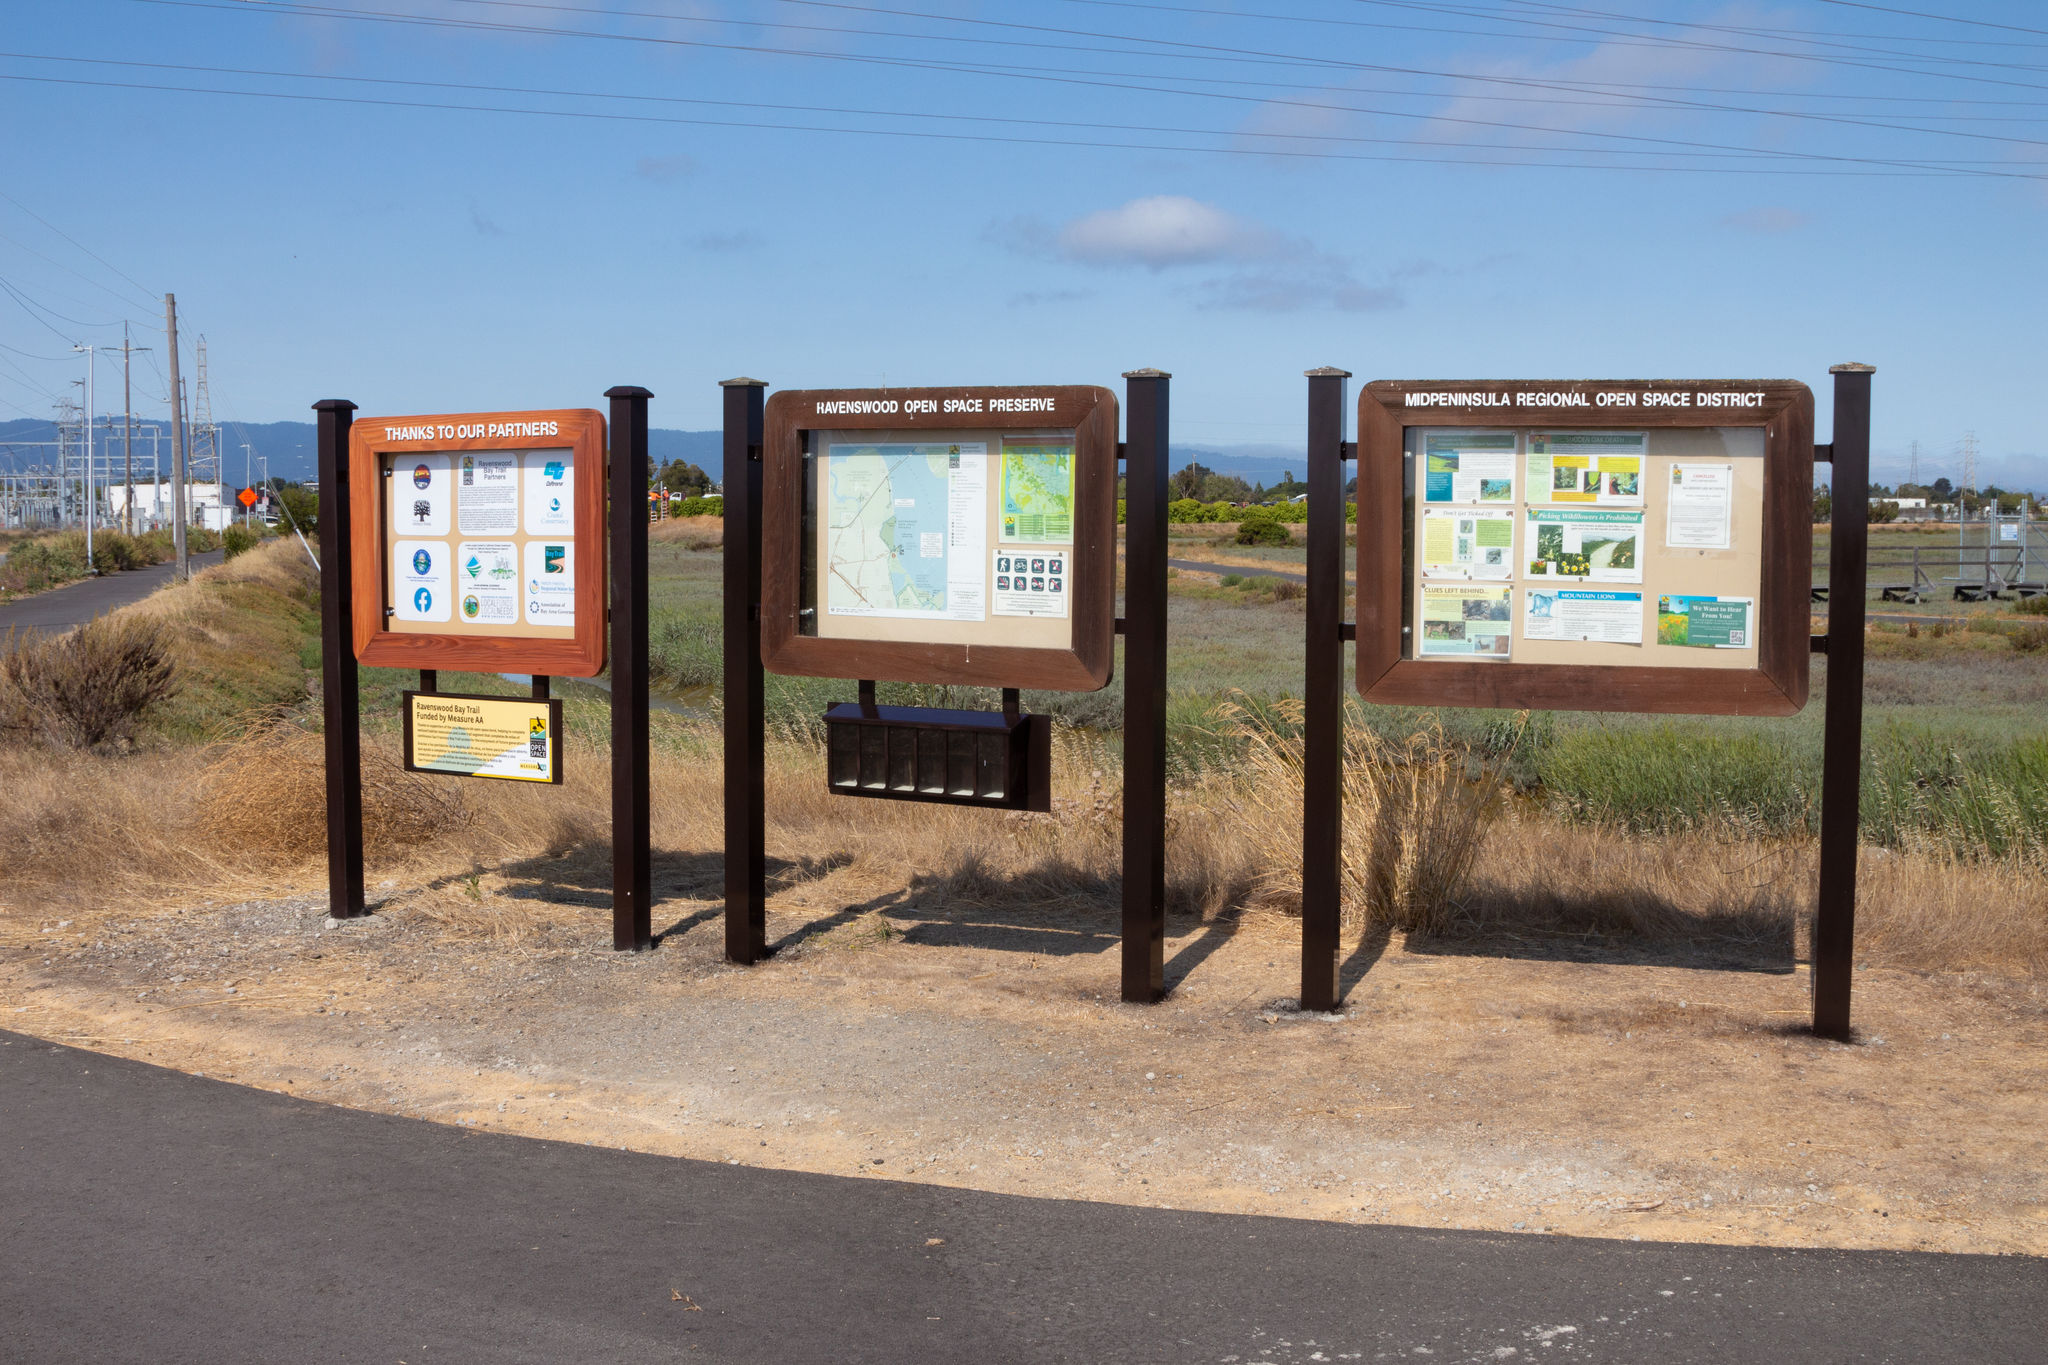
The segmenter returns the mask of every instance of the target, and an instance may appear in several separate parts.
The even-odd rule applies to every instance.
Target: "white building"
[[[187,485],[187,509],[193,523],[218,532],[240,516],[240,509],[233,501],[234,493],[227,484],[191,483]],[[137,482],[134,486],[136,528],[140,530],[169,525],[173,517],[175,492],[171,484]],[[125,521],[129,488],[124,482],[102,485],[101,494],[110,519],[116,522]]]

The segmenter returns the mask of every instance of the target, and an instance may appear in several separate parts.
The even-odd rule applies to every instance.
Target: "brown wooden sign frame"
[[[1808,386],[1794,381],[1378,381],[1364,386],[1358,399],[1356,687],[1365,700],[1376,704],[1779,716],[1796,714],[1807,700],[1814,401]],[[1406,427],[1521,427],[1546,425],[1577,428],[1761,427],[1765,433],[1761,582],[1758,591],[1758,668],[1738,669],[1524,663],[1404,658],[1406,519],[1403,456]]]
[[[1118,403],[1113,391],[1099,386],[1008,386],[866,390],[784,390],[770,395],[765,403],[762,482],[761,658],[769,672],[808,676],[1073,691],[1096,691],[1111,682],[1114,660]],[[1070,429],[1075,432],[1075,491],[1071,646],[1065,649],[824,638],[801,634],[805,441],[810,430],[954,430],[1003,426]],[[1048,399],[1051,408],[1017,406],[1027,401]]]
[[[348,447],[353,570],[353,647],[363,665],[430,670],[442,669],[590,678],[602,672],[606,661],[608,555],[606,549],[606,424],[603,415],[589,408],[368,418],[353,420]],[[389,631],[384,622],[385,585],[390,555],[381,462],[383,457],[497,450],[533,450],[559,447],[572,451],[574,510],[571,536],[575,545],[574,635],[558,639]],[[551,424],[547,435],[519,434]]]

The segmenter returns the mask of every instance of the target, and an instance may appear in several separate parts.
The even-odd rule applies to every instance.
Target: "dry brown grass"
[[[1554,821],[1535,808],[1505,803],[1496,780],[1432,736],[1378,749],[1361,734],[1348,760],[1344,889],[1352,928],[1400,928],[1483,950],[1498,939],[1687,945],[1782,954],[1792,949],[1812,903],[1812,844],[1687,835],[1653,839]],[[317,894],[325,881],[320,736],[273,721],[212,749],[107,756],[0,751],[0,904],[18,914],[165,910],[200,895]],[[767,772],[771,892],[785,909],[969,911],[1112,923],[1118,898],[1121,791],[1114,744],[1069,730],[1057,737],[1055,812],[1036,816],[846,798],[827,790],[816,750],[795,741],[770,744]],[[510,939],[561,931],[589,937],[610,903],[608,777],[603,750],[572,745],[562,788],[408,775],[386,747],[365,746],[366,842],[373,897],[389,881],[451,937]],[[1906,968],[2032,974],[2048,968],[2048,879],[2030,868],[1867,851],[1859,901],[1859,959]],[[1178,918],[1291,913],[1299,904],[1300,750],[1271,731],[1252,731],[1245,765],[1169,793],[1169,906]],[[653,762],[656,928],[715,909],[722,888],[722,776],[712,727],[665,718]]]
[[[0,647],[0,736],[28,742],[90,750],[125,748],[133,739],[147,711],[173,694],[176,688],[170,632],[158,621],[122,614],[98,619],[65,634],[17,639],[12,631]]]
[[[720,516],[697,516],[672,518],[649,524],[648,535],[650,543],[682,542],[692,550],[718,549],[723,545],[724,520]]]
[[[1341,887],[1347,925],[1441,934],[1457,926],[1465,916],[1462,897],[1488,827],[1504,807],[1508,793],[1502,760],[1480,761],[1447,740],[1440,728],[1419,732],[1397,745],[1362,727],[1352,727],[1345,736]],[[1232,827],[1265,852],[1261,883],[1269,902],[1300,904],[1299,852],[1303,808],[1300,703],[1286,702],[1278,710],[1281,726],[1269,726],[1234,705],[1223,708],[1225,722],[1237,726],[1247,742],[1237,779],[1220,782],[1237,818]]]

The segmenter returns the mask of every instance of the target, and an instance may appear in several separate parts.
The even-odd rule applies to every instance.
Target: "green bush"
[[[1237,544],[1246,546],[1269,545],[1289,545],[1293,539],[1285,525],[1269,516],[1255,516],[1247,515],[1239,524],[1235,539]]]
[[[670,503],[670,515],[674,517],[717,516],[722,517],[724,505],[722,498],[708,498],[696,496],[679,499],[672,499]]]
[[[255,548],[261,537],[251,528],[239,523],[230,523],[220,536],[221,544],[225,551],[225,558],[231,560],[241,554]]]

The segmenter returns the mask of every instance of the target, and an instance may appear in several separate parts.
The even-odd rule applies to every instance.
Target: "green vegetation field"
[[[1962,629],[1880,624],[1870,634],[1866,686],[1866,758],[1863,817],[1867,840],[1890,847],[1932,847],[1965,856],[2048,855],[2048,619],[2004,610]],[[1355,722],[1397,740],[1440,723],[1453,742],[1506,762],[1520,789],[1561,816],[1653,834],[1703,829],[1774,838],[1816,828],[1826,667],[1815,658],[1811,702],[1801,715],[1781,720],[1620,716],[1416,710],[1355,706]],[[1170,584],[1170,739],[1174,769],[1182,778],[1234,761],[1241,731],[1217,715],[1229,703],[1285,727],[1284,701],[1302,694],[1303,604],[1286,586],[1247,565],[1243,581],[1225,586],[1210,576],[1177,575]],[[657,687],[689,704],[713,707],[720,673],[720,553],[671,543],[651,546],[652,654]],[[853,682],[769,677],[770,724],[789,733],[814,734],[826,704],[852,697]],[[1088,728],[1113,731],[1121,719],[1121,687],[1094,694],[1026,693],[1026,705]],[[881,699],[911,704],[997,705],[986,690],[882,684]],[[1174,556],[1200,559],[1203,543],[1175,541]],[[1301,553],[1281,548],[1261,556],[1279,565]]]

